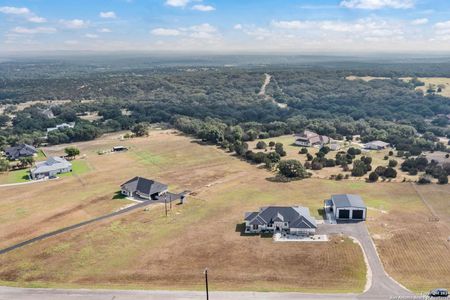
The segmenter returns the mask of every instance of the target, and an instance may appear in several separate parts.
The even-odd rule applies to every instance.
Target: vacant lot
[[[283,290],[335,292],[361,292],[365,283],[365,268],[360,248],[346,237],[333,237],[329,243],[273,243],[272,239],[255,236],[241,236],[240,231],[244,212],[255,210],[262,206],[274,204],[283,205],[296,204],[308,206],[314,216],[318,217],[324,199],[335,193],[360,193],[370,208],[368,225],[374,236],[387,270],[402,283],[416,290],[433,284],[446,286],[447,269],[429,262],[448,260],[448,251],[440,229],[435,223],[427,228],[429,212],[409,184],[390,183],[368,184],[356,181],[335,181],[315,179],[285,183],[273,182],[270,178],[273,174],[228,155],[212,146],[203,146],[190,139],[168,131],[154,131],[148,138],[119,141],[116,134],[95,141],[78,144],[90,165],[91,171],[80,176],[65,178],[61,181],[39,185],[39,189],[58,190],[54,195],[52,191],[46,201],[58,202],[65,187],[71,190],[71,204],[83,202],[82,194],[92,190],[104,197],[97,201],[110,209],[112,204],[118,201],[112,199],[120,183],[135,175],[148,176],[171,184],[171,188],[179,191],[188,189],[194,192],[185,205],[175,205],[166,219],[163,206],[155,206],[148,210],[136,211],[112,220],[107,220],[0,256],[0,280],[9,285],[50,286],[202,289],[202,270],[208,266],[212,289],[233,290]],[[45,201],[24,200],[23,207],[36,206],[21,218],[12,215],[9,220],[27,228],[41,226],[35,219],[46,213]],[[402,248],[392,242],[402,238],[405,255],[413,259],[416,252],[423,258],[412,260],[415,269],[434,269],[435,276],[431,271],[422,277],[421,273],[411,274],[404,269],[407,259],[399,259],[392,247]],[[416,235],[417,228],[408,225],[421,221],[431,236],[439,237],[439,247],[433,247],[426,235]],[[101,155],[94,154],[99,150],[105,150],[118,143],[130,147],[128,153]],[[2,214],[4,206],[14,213],[13,201],[0,200]],[[17,233],[1,223],[0,233],[7,229],[12,236]],[[63,146],[46,150],[56,153],[63,150]],[[83,195],[87,199],[96,199],[91,195]],[[422,278],[421,284],[417,283],[416,278]]]

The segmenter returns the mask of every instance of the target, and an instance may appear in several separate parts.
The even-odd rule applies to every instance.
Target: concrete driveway
[[[367,291],[358,297],[361,299],[389,299],[389,297],[400,296],[412,296],[413,294],[390,277],[385,271],[366,226],[364,222],[358,222],[360,223],[330,224],[322,224],[318,226],[317,234],[343,234],[355,238],[360,244],[365,254],[369,270]]]

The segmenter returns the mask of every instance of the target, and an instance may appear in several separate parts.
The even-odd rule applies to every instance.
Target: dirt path
[[[279,107],[282,108],[287,108],[287,104],[283,103],[279,103],[272,97],[266,94],[266,90],[268,85],[270,84],[272,77],[270,74],[266,73],[265,74],[265,79],[263,85],[262,84],[259,94],[258,92],[258,96],[263,97],[267,100],[271,101]]]

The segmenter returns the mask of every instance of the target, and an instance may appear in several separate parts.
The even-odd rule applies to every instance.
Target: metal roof
[[[333,203],[335,207],[340,208],[349,207],[353,207],[366,208],[366,204],[365,206],[363,199],[358,195],[350,194],[340,194],[338,195],[332,195],[331,200]]]

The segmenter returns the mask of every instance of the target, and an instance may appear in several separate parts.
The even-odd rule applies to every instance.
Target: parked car
[[[439,289],[435,289],[431,291],[430,290],[429,297],[448,297],[448,290],[443,288],[437,288]]]

